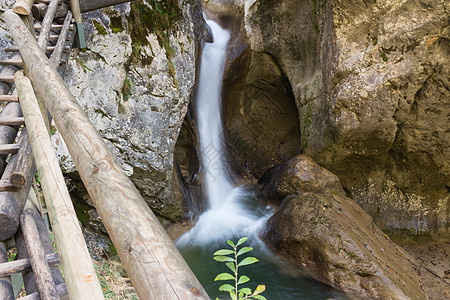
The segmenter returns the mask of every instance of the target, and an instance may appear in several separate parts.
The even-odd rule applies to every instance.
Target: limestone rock
[[[268,221],[262,237],[269,247],[303,269],[309,275],[318,280],[355,295],[356,298],[371,299],[426,299],[417,273],[414,259],[400,247],[396,245],[373,223],[372,218],[368,215],[353,201],[349,198],[331,194],[304,193],[286,197],[279,211],[274,214]]]
[[[448,233],[449,206],[450,146],[448,114],[449,108],[450,32],[448,20],[449,3],[444,0],[420,1],[413,0],[401,1],[384,0],[380,1],[342,0],[333,1],[285,0],[247,0],[244,4],[244,25],[252,51],[265,53],[272,56],[290,83],[299,115],[302,151],[310,155],[320,164],[335,173],[352,196],[375,220],[383,229],[408,229],[415,232]]]
[[[152,11],[151,4],[154,0],[137,1],[83,14],[87,45],[86,51],[73,51],[67,67],[66,81],[72,92],[128,175],[142,194],[149,205],[156,214],[171,220],[180,220],[184,215],[182,195],[175,176],[173,154],[175,145],[195,84],[196,56],[204,29],[202,20],[200,3],[196,0],[163,2],[159,4],[170,13],[170,24],[163,23],[167,28],[154,27],[153,21],[165,22],[166,19],[152,20],[147,13],[140,15],[136,13],[139,9]],[[179,5],[179,8],[165,7],[169,5]]]
[[[258,182],[260,186],[260,196],[269,202],[277,201],[281,202],[284,197],[295,194],[309,192],[334,194],[344,196],[346,195],[336,175],[321,167],[316,163],[307,155],[298,155],[286,162],[269,169],[261,178]]]

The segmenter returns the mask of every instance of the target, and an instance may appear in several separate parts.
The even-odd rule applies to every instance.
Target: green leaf
[[[233,262],[236,261],[232,258],[225,256],[216,256],[215,255],[214,260],[221,262]]]
[[[244,295],[241,291],[239,294],[239,299],[243,299],[244,297]]]
[[[258,262],[259,260],[254,257],[247,257],[241,261],[238,265],[239,266],[243,266],[252,264]]]
[[[242,248],[238,251],[237,256],[241,255],[248,252],[252,251],[254,249],[251,247],[244,247]]]
[[[232,285],[228,284],[225,284],[219,287],[219,291],[225,291],[229,292],[234,291],[234,287]]]
[[[238,242],[236,246],[238,246],[247,241],[249,239],[246,237],[242,237],[244,238],[241,238]]]
[[[258,285],[254,292],[253,291],[253,296],[257,295],[265,291],[265,285]]]
[[[260,295],[255,295],[251,297],[255,298],[253,299],[263,300],[267,300],[264,296]]]
[[[235,244],[230,240],[228,240],[227,243],[234,248],[235,246]]]
[[[234,276],[228,273],[222,273],[218,275],[217,275],[215,279],[214,280],[214,281],[223,280],[233,280],[235,279]]]
[[[250,288],[243,288],[238,291],[241,292],[247,295],[250,295],[252,293]]]
[[[236,268],[234,262],[226,262],[226,266],[234,273],[236,272]]]
[[[243,275],[239,278],[238,283],[239,284],[245,283],[251,280],[250,279],[250,278],[244,275]]]
[[[222,249],[217,251],[213,254],[216,255],[223,255],[234,254],[234,252],[235,251],[226,249]]]

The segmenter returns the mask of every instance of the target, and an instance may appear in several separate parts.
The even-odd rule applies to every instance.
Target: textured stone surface
[[[68,64],[66,81],[74,95],[136,186],[155,213],[167,219],[178,220],[184,216],[182,197],[174,173],[173,153],[176,141],[195,83],[196,58],[199,41],[203,31],[200,6],[196,0],[180,2],[180,15],[173,27],[164,31],[149,27],[148,34],[141,41],[130,38],[130,4],[124,4],[110,8],[83,14],[87,43],[87,51],[74,51]],[[68,171],[72,171],[70,163],[63,163]],[[135,5],[143,5],[141,0]]]
[[[316,163],[307,155],[298,155],[286,162],[269,169],[261,178],[258,182],[260,186],[259,191],[260,197],[267,201],[280,203],[284,197],[294,194],[308,192],[333,194],[342,196],[346,195],[336,175],[321,167]]]
[[[416,262],[408,253],[394,243],[373,223],[372,218],[368,215],[351,199],[337,195],[329,194],[304,193],[300,195],[286,197],[279,211],[269,219],[262,237],[271,249],[284,256],[314,278],[350,293],[359,299],[427,299],[424,293],[416,269]]]
[[[248,0],[243,4],[245,28],[253,51],[268,53],[274,58],[289,81],[299,114],[302,150],[337,175],[354,200],[373,216],[377,224],[386,229],[406,228],[414,232],[448,233],[450,160],[448,111],[450,56],[449,3],[443,0],[372,1],[352,0],[325,1],[303,0]]]

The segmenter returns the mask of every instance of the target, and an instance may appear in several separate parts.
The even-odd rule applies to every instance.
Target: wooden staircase
[[[9,216],[1,220],[9,220],[8,224],[0,224],[0,253],[0,299],[15,299],[20,288],[24,282],[26,292],[26,296],[20,299],[68,299],[68,291],[59,267],[60,261],[59,255],[55,253],[49,234],[45,213],[41,203],[35,196],[35,190],[31,189],[32,182],[36,171],[27,132],[24,128],[25,122],[20,105],[15,83],[15,73],[23,68],[24,64],[18,47],[10,47],[5,50],[11,57],[0,61],[0,102],[7,102],[0,114],[0,212]],[[60,73],[64,72],[64,64],[68,58],[75,34],[72,15],[69,11],[61,24],[52,19],[59,1],[46,1],[47,13],[42,22],[37,21],[31,22],[31,16],[20,16],[31,32],[36,35],[38,43]],[[17,259],[8,263],[7,249],[17,248]],[[96,298],[102,298],[101,290],[97,281],[97,289]],[[17,1],[16,5],[20,5],[22,1]]]

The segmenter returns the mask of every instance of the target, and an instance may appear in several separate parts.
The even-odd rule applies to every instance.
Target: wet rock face
[[[245,25],[251,49],[272,55],[290,82],[298,111],[302,151],[310,155],[320,164],[335,173],[352,196],[375,220],[384,229],[408,229],[414,232],[448,233],[450,156],[448,132],[448,115],[450,52],[449,40],[448,5],[445,0],[421,1],[370,1],[350,0],[328,1],[290,0],[250,0],[245,2]]]
[[[400,247],[394,244],[378,227],[364,210],[350,198],[346,197],[337,177],[329,171],[319,166],[307,155],[300,155],[264,174],[261,180],[266,182],[261,188],[260,195],[268,200],[278,197],[282,202],[276,213],[269,219],[261,236],[268,246],[275,252],[282,255],[295,264],[308,275],[320,281],[365,299],[426,299],[416,270],[416,263],[412,257]]]
[[[416,264],[413,258],[400,247],[396,245],[373,223],[372,218],[368,215],[351,199],[337,195],[329,194],[305,193],[286,197],[280,210],[271,217],[267,224],[267,228],[262,237],[272,250],[282,255],[298,266],[309,275],[318,280],[365,299],[426,299],[421,287],[419,278],[415,270]]]
[[[83,14],[87,43],[87,51],[74,51],[68,65],[66,81],[72,92],[104,139],[108,146],[155,213],[170,220],[177,220],[184,217],[183,201],[174,168],[173,153],[180,128],[195,84],[196,56],[203,30],[200,2],[192,0],[182,2],[176,12],[176,17],[171,16],[170,24],[163,24],[168,28],[152,27],[154,22],[163,22],[167,20],[154,20],[145,15],[137,15],[133,9],[134,4],[140,10],[150,9],[148,3],[153,1],[136,1],[131,4],[123,4],[114,7]],[[74,171],[73,164],[63,162],[67,172]],[[169,2],[161,4],[165,10]],[[64,153],[60,153],[62,158],[67,158]]]
[[[228,46],[227,57],[223,81],[223,112],[224,138],[231,167],[235,173],[248,178],[259,178],[267,169],[300,153],[300,134],[298,126],[298,114],[289,81],[276,60],[272,55],[264,52],[254,51],[249,46],[242,20],[235,15],[241,13],[236,7],[228,7],[226,2],[217,6],[222,9],[219,21],[224,27],[231,31],[231,39]]]
[[[223,103],[225,135],[232,168],[241,172],[258,178],[269,168],[292,157],[300,152],[300,135],[298,127],[298,116],[290,86],[275,60],[270,55],[263,53],[246,51],[228,67],[224,83],[224,99]],[[241,63],[247,64],[248,68],[243,70]]]

